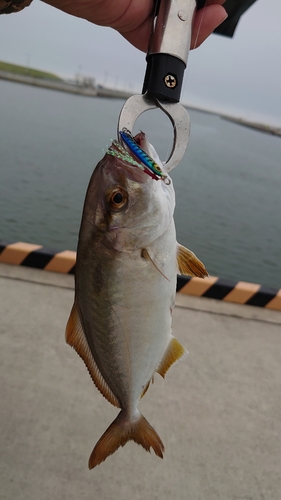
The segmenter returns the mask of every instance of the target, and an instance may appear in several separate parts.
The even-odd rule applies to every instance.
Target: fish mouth
[[[116,165],[116,169],[126,173],[126,177],[131,180],[139,183],[143,183],[149,181],[149,176],[144,166],[142,166],[137,158],[134,158],[134,155],[130,152],[118,141],[114,140],[109,148],[106,153],[120,160]]]
[[[163,180],[166,184],[170,183],[169,177],[166,171],[162,168],[163,166],[161,161],[152,145],[148,141],[146,136],[144,132],[138,133],[134,138],[128,129],[124,128],[119,133],[122,143],[132,156],[132,158],[139,162],[139,166],[151,177],[155,180]]]

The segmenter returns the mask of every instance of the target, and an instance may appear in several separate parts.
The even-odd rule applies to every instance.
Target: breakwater
[[[269,125],[257,122],[250,121],[243,118],[235,117],[230,117],[226,115],[221,115],[222,118],[250,128],[253,128],[259,131],[270,134],[280,136],[281,138],[281,127],[276,127]]]
[[[90,97],[97,97],[127,99],[133,95],[133,93],[125,90],[104,87],[99,85],[95,86],[87,86],[82,83],[77,84],[68,82],[63,80],[54,80],[18,74],[0,70],[0,79],[6,80],[14,82],[43,88],[53,90]],[[187,109],[192,110],[192,109],[213,115],[217,115],[226,120],[266,133],[281,137],[281,128],[266,124],[250,121],[240,117],[231,116],[214,110],[209,110],[188,104],[183,104]]]
[[[97,86],[97,87],[86,86],[82,84],[73,84],[63,80],[51,80],[24,75],[22,75],[0,70],[0,79],[11,81],[17,83],[25,84],[52,90],[60,91],[68,93],[81,95],[91,97],[97,97],[118,98],[125,99],[129,98],[132,94],[132,92],[125,91],[125,90],[113,89]]]

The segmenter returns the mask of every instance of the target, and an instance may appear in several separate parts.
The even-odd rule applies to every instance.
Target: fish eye
[[[120,210],[124,208],[127,204],[128,200],[128,195],[126,190],[120,186],[116,186],[115,188],[110,190],[108,194],[108,199],[111,209],[116,210]]]
[[[120,205],[119,204],[123,203],[123,198],[124,200],[123,194],[121,192],[117,192],[113,197],[112,200],[116,205]]]

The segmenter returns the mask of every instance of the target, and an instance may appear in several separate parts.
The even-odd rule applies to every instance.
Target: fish
[[[78,241],[75,275],[75,291],[74,302],[66,328],[66,342],[75,349],[84,362],[95,385],[104,397],[113,405],[120,409],[119,413],[98,441],[90,456],[88,465],[91,470],[101,463],[121,446],[132,440],[149,452],[152,448],[157,456],[163,458],[165,444],[137,407],[157,372],[164,378],[171,365],[187,356],[188,352],[172,334],[172,312],[175,302],[177,273],[203,277],[208,275],[204,264],[189,250],[177,243],[174,219],[175,195],[172,180],[145,134],[141,132],[133,138],[136,142],[161,168],[169,182],[157,181],[148,174],[128,146],[124,146],[118,141],[114,141],[94,170],[90,180],[85,199]]]

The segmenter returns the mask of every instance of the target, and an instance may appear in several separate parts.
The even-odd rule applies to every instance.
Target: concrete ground
[[[178,295],[173,322],[175,335],[190,350],[190,356],[169,371],[165,382],[158,376],[140,404],[141,411],[158,432],[166,447],[164,460],[146,452],[134,443],[129,443],[91,472],[86,465],[92,448],[118,411],[101,396],[94,386],[80,358],[64,341],[64,330],[73,300],[73,277],[2,264],[0,268],[0,432],[0,500],[80,500],[84,499],[117,500],[184,500],[281,500],[281,312],[223,303],[215,300]]]

